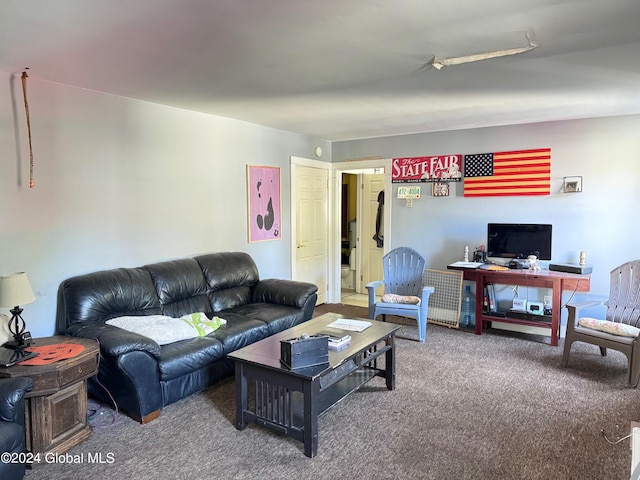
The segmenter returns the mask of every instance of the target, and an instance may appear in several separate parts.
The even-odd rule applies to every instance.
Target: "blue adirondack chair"
[[[389,252],[383,258],[383,264],[384,280],[373,281],[367,284],[369,311],[369,318],[375,320],[378,315],[382,315],[385,322],[387,314],[416,318],[419,332],[419,341],[424,343],[426,336],[426,330],[429,295],[434,292],[434,286],[422,286],[423,276],[426,263],[426,259],[413,249],[406,247],[400,247]],[[376,289],[384,284],[386,294],[393,294],[403,297],[418,297],[420,300],[418,304],[404,303],[392,303],[380,301],[376,301]],[[396,298],[395,300],[404,301]]]

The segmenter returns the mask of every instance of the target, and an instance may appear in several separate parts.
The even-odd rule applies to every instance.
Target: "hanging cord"
[[[22,72],[22,81],[23,93],[25,108],[27,124],[30,156],[30,175],[29,188],[34,189],[34,178],[33,174],[34,166],[33,154],[32,143],[31,130],[29,110],[28,104],[26,86],[27,88],[27,80],[28,76],[26,70]]]

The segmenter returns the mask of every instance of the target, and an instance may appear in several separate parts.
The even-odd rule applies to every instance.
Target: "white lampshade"
[[[14,307],[30,303],[36,300],[28,279],[25,272],[19,272],[9,275],[0,277],[0,307]]]

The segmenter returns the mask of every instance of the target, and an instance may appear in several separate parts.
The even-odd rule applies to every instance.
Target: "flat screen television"
[[[487,231],[487,257],[502,258],[526,258],[532,254],[537,255],[539,260],[551,260],[552,234],[552,224],[524,224],[502,223],[489,223]]]

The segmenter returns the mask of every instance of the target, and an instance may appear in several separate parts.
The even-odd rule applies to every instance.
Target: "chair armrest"
[[[99,322],[79,322],[73,324],[67,328],[66,334],[71,336],[94,339],[98,340],[100,347],[101,354],[116,357],[132,351],[138,351],[147,352],[157,359],[160,360],[160,346],[150,338],[110,325]]]
[[[435,287],[431,286],[423,286],[421,292],[421,304],[429,305],[428,304],[430,294],[434,293],[435,289]]]
[[[572,313],[575,318],[583,311],[589,309],[599,307],[606,307],[606,301],[585,301],[581,302],[577,302],[565,304],[568,310],[571,318]]]
[[[592,301],[587,301],[570,303],[565,305],[568,311],[567,329],[573,331],[579,320],[582,315],[580,314],[584,311],[602,307],[606,307],[606,301],[602,300],[596,300]],[[601,314],[596,314],[595,316],[603,318],[605,317],[606,310]]]
[[[24,411],[23,400],[25,395],[33,389],[33,382],[31,378],[25,377],[17,377],[15,378],[9,378],[0,380],[0,420],[7,422],[15,422],[20,420],[24,415]]]
[[[365,285],[368,293],[368,318],[373,318],[374,308],[375,310],[376,296],[376,291],[379,286],[384,284],[384,281],[380,280],[370,282]]]
[[[365,286],[369,293],[373,292],[374,296],[377,288],[385,282],[381,280],[377,280],[379,281],[373,281],[366,284]]]
[[[317,292],[317,286],[311,283],[292,280],[274,279],[267,279],[261,281],[256,285],[253,296],[254,303],[267,303],[291,306],[299,308],[303,308],[310,296]]]

